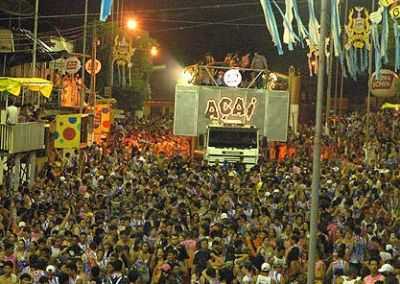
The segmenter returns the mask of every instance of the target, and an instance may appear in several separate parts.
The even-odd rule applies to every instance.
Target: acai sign
[[[371,91],[371,94],[378,97],[390,97],[395,95],[396,93],[396,85],[399,79],[398,75],[392,71],[387,69],[383,69],[381,70],[380,71],[380,76],[377,76],[377,72],[374,72],[371,77],[369,82]]]

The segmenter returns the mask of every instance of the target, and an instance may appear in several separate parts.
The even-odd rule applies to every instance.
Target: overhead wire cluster
[[[152,9],[124,10],[122,14],[133,14],[138,16],[143,22],[155,22],[173,24],[178,26],[167,27],[156,30],[150,31],[152,33],[159,33],[175,31],[184,31],[209,26],[245,27],[262,28],[266,28],[264,23],[247,23],[242,21],[253,19],[262,18],[262,13],[254,15],[219,21],[200,20],[186,19],[184,15],[176,15],[180,12],[185,12],[202,10],[231,9],[247,7],[259,5],[259,1],[214,4],[208,5],[164,8],[158,9]],[[54,37],[61,36],[73,42],[81,39],[83,32],[83,25],[61,29],[56,29],[52,31],[42,32],[38,34],[39,40],[48,41]],[[39,19],[44,20],[76,18],[80,18],[84,17],[84,13],[75,13],[71,14],[40,15]],[[25,41],[28,39],[22,34],[15,33],[13,37],[16,49],[30,48],[33,44]],[[33,16],[24,16],[20,17],[14,16],[8,17],[0,17],[0,21],[10,21],[14,20],[23,21],[29,21],[33,19]],[[120,11],[116,11],[115,20],[120,21],[124,18],[121,14]],[[89,13],[88,17],[98,17],[100,13]],[[300,0],[298,4],[306,4],[308,0]],[[278,0],[279,3],[284,3],[286,0]],[[5,40],[4,36],[0,36],[0,40]],[[87,26],[90,28],[91,24]]]

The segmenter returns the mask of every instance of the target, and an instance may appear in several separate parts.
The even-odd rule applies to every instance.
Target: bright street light
[[[138,23],[136,19],[132,18],[128,20],[127,23],[127,28],[130,30],[136,30],[138,26]]]
[[[157,47],[155,46],[153,46],[150,51],[151,56],[155,57],[156,56],[158,55],[159,51]]]

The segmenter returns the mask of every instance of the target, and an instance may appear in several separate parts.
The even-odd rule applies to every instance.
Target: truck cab
[[[250,126],[212,126],[208,126],[205,157],[209,165],[213,165],[225,163],[236,163],[238,162],[246,166],[247,171],[257,164],[259,155],[259,133],[257,128]]]

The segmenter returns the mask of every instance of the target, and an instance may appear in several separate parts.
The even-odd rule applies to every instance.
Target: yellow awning
[[[51,94],[53,86],[52,82],[41,78],[20,78],[4,77],[0,77],[0,92],[6,91],[15,96],[19,96],[21,92],[21,88],[24,87],[32,91],[36,91],[40,93],[43,97],[49,98]]]
[[[396,104],[386,103],[383,105],[382,105],[381,109],[391,109],[400,110],[400,104]]]

